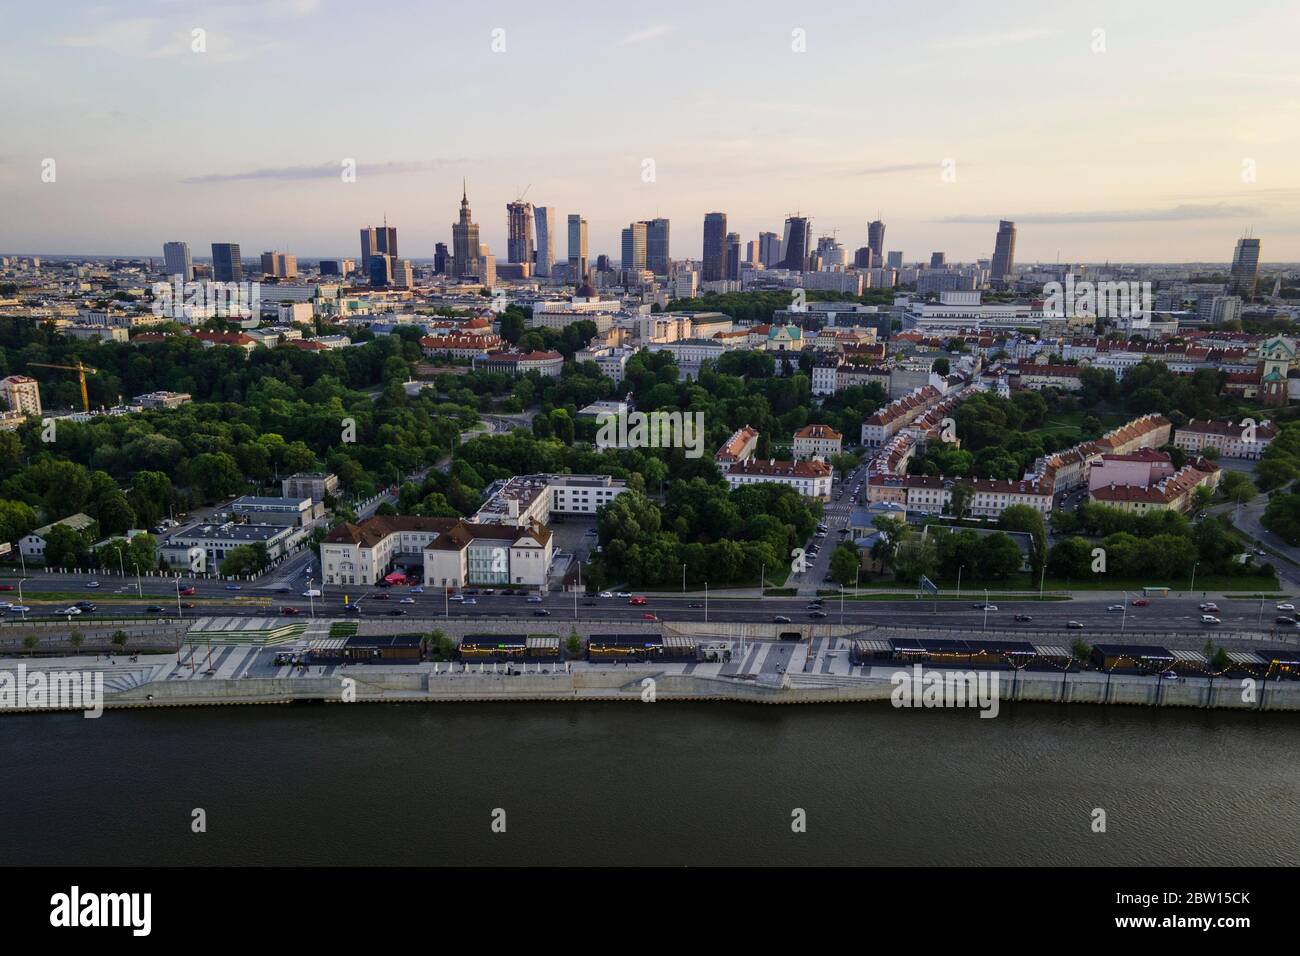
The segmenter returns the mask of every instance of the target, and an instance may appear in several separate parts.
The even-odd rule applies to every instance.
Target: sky
[[[704,213],[721,210],[745,242],[797,212],[812,218],[814,236],[835,234],[849,250],[865,245],[868,220],[886,221],[885,245],[917,260],[936,250],[965,261],[990,257],[998,218],[1018,221],[1017,261],[1228,261],[1237,237],[1260,236],[1265,262],[1300,262],[1300,5],[1291,0],[1092,2],[772,2],[489,2],[256,0],[6,3],[0,15],[0,252],[160,255],[163,241],[182,238],[202,257],[214,240],[239,242],[246,257],[273,248],[305,257],[359,255],[358,228],[386,220],[398,228],[402,256],[424,259],[450,240],[464,177],[483,242],[505,261],[506,203],[518,197],[590,220],[590,252],[619,258],[619,232],[630,221],[668,216],[674,258],[700,256]],[[347,161],[355,162],[355,181],[343,181]]]

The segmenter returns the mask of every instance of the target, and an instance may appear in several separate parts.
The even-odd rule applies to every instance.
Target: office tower
[[[517,200],[507,204],[508,231],[507,250],[509,263],[532,263],[534,257],[533,234],[533,213],[532,204]]]
[[[363,268],[368,269],[369,260],[378,250],[378,239],[375,227],[363,227],[360,231],[360,238],[361,254],[360,261]]]
[[[452,226],[453,240],[453,273],[456,277],[478,273],[480,254],[479,227],[473,221],[467,198],[467,187],[463,182],[463,192],[459,215],[459,221]]]
[[[187,242],[181,241],[173,241],[164,243],[164,259],[166,275],[170,277],[179,275],[185,283],[193,280],[194,272],[190,248]]]
[[[887,258],[887,267],[895,269],[901,269],[903,265],[903,251],[889,251]]]
[[[759,236],[759,250],[760,260],[765,267],[770,268],[778,266],[782,259],[782,244],[781,237],[772,232],[761,232]]]
[[[932,252],[930,260],[930,268],[935,269],[942,269],[946,267],[946,254],[943,252]]]
[[[853,266],[857,269],[871,269],[875,263],[873,249],[869,246],[864,247],[859,247],[854,254]]]
[[[576,214],[569,214],[568,219],[568,259],[571,275],[576,283],[580,283],[585,279],[588,269],[588,222]]]
[[[392,284],[392,258],[386,254],[375,253],[370,258],[367,264],[367,273],[370,285],[377,288],[386,287]]]
[[[613,271],[612,263],[608,255],[604,254],[597,255],[595,270],[598,273]]]
[[[667,276],[671,260],[670,253],[670,224],[668,218],[657,218],[646,222],[647,235],[646,240],[646,268],[659,276]]]
[[[435,273],[442,275],[446,275],[448,271],[450,257],[447,245],[441,242],[435,243],[434,269]]]
[[[319,272],[321,276],[341,276],[345,274],[343,267],[343,260],[333,259],[323,259],[319,261]]]
[[[634,270],[639,271],[647,268],[647,222],[634,222],[628,227],[622,230],[621,266],[623,270]]]
[[[741,238],[739,234],[734,232],[726,234],[725,271],[725,278],[729,281],[738,281],[740,277],[740,260]]]
[[[1003,284],[1014,277],[1014,261],[1016,234],[1016,228],[1014,222],[1008,221],[1000,221],[995,242],[995,247],[990,270],[991,281],[995,284]]]
[[[878,265],[883,259],[883,244],[885,232],[885,224],[880,219],[868,223],[868,246],[871,252],[871,260]]]
[[[550,277],[555,259],[555,236],[556,210],[552,207],[537,206],[535,210],[536,228],[536,275],[543,277]]]
[[[760,244],[758,240],[750,240],[745,245],[745,251],[744,260],[754,267],[757,267],[761,263]]]
[[[782,243],[783,254],[782,268],[794,271],[801,271],[805,269],[811,243],[811,223],[807,217],[793,216],[786,219],[784,237]]]
[[[727,228],[727,217],[725,213],[712,212],[705,215],[704,226],[702,264],[702,281],[717,281],[724,278]]]
[[[1233,293],[1249,300],[1255,296],[1258,278],[1258,269],[1261,251],[1261,240],[1254,238],[1243,238],[1237,241],[1232,262],[1230,288]]]
[[[239,243],[213,243],[211,247],[213,263],[213,277],[215,281],[224,282],[243,282],[243,270]]]
[[[276,251],[270,251],[261,253],[261,272],[265,275],[280,278],[296,278],[298,273],[296,256]]]
[[[390,257],[392,280],[392,285],[403,288],[412,288],[415,284],[413,268],[410,260],[397,259]]]

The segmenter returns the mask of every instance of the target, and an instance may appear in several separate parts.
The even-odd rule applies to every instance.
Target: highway
[[[1109,592],[1077,592],[1072,599],[1059,601],[1007,600],[991,594],[996,611],[983,612],[983,590],[963,590],[961,600],[914,599],[857,601],[826,596],[820,614],[809,608],[810,598],[708,597],[701,593],[648,595],[647,606],[632,606],[626,598],[551,593],[535,604],[522,595],[474,594],[472,607],[448,599],[436,589],[414,594],[408,587],[326,587],[323,600],[304,597],[305,580],[290,581],[277,580],[265,585],[244,584],[234,591],[220,581],[189,581],[196,594],[182,597],[182,616],[277,616],[285,606],[298,609],[297,618],[346,616],[346,603],[358,606],[357,618],[406,617],[436,626],[437,619],[458,620],[516,618],[522,628],[579,621],[640,622],[649,614],[668,622],[725,622],[769,623],[781,615],[798,624],[864,624],[942,628],[972,636],[984,631],[1061,632],[1070,620],[1084,624],[1078,635],[1118,637],[1122,630],[1135,632],[1204,631],[1208,639],[1216,631],[1274,629],[1300,640],[1300,629],[1275,624],[1277,604],[1296,601],[1290,594],[1253,601],[1217,598],[1219,625],[1201,624],[1201,594],[1149,598],[1148,607],[1131,606],[1137,595],[1130,593],[1126,612],[1108,610],[1124,598]],[[99,589],[87,588],[89,576],[40,574],[23,581],[23,598],[31,619],[48,619],[77,599],[97,603],[97,616],[177,617],[175,586],[167,579],[144,578],[139,598],[134,577],[101,576]],[[3,599],[18,602],[17,589],[4,592]],[[16,586],[16,578],[0,578],[0,586]],[[1031,616],[1031,621],[1015,621],[1017,614]],[[163,608],[162,613],[146,611],[150,605]]]

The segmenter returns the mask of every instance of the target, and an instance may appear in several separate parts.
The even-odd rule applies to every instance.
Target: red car
[[[281,608],[281,614],[284,616],[295,616],[301,613],[300,609],[293,607],[286,607]]]
[[[629,605],[638,606],[643,606],[647,604],[647,599],[643,596],[632,596],[629,601]]]
[[[14,591],[15,587],[12,585],[0,585],[0,591]]]
[[[1137,607],[1145,607],[1149,604],[1148,600],[1142,598],[1138,598],[1131,602],[1132,606]]]
[[[643,620],[652,622],[658,620],[656,616],[652,613],[647,613],[643,615]]]
[[[180,588],[180,594],[184,596],[192,596],[196,594],[196,589],[192,586]]]

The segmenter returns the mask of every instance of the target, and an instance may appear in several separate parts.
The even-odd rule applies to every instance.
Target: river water
[[[1300,863],[1300,715],[1015,704],[988,720],[971,711],[896,710],[886,705],[765,706],[717,703],[564,703],[264,706],[108,712],[96,721],[66,714],[0,718],[0,766],[5,794],[0,859],[5,864],[709,865],[952,865],[1244,865]],[[1092,832],[1095,808],[1106,811],[1106,832]],[[207,832],[192,832],[194,810],[204,811]],[[791,831],[796,809],[806,815],[806,832]],[[495,810],[504,810],[505,833],[492,832]]]

